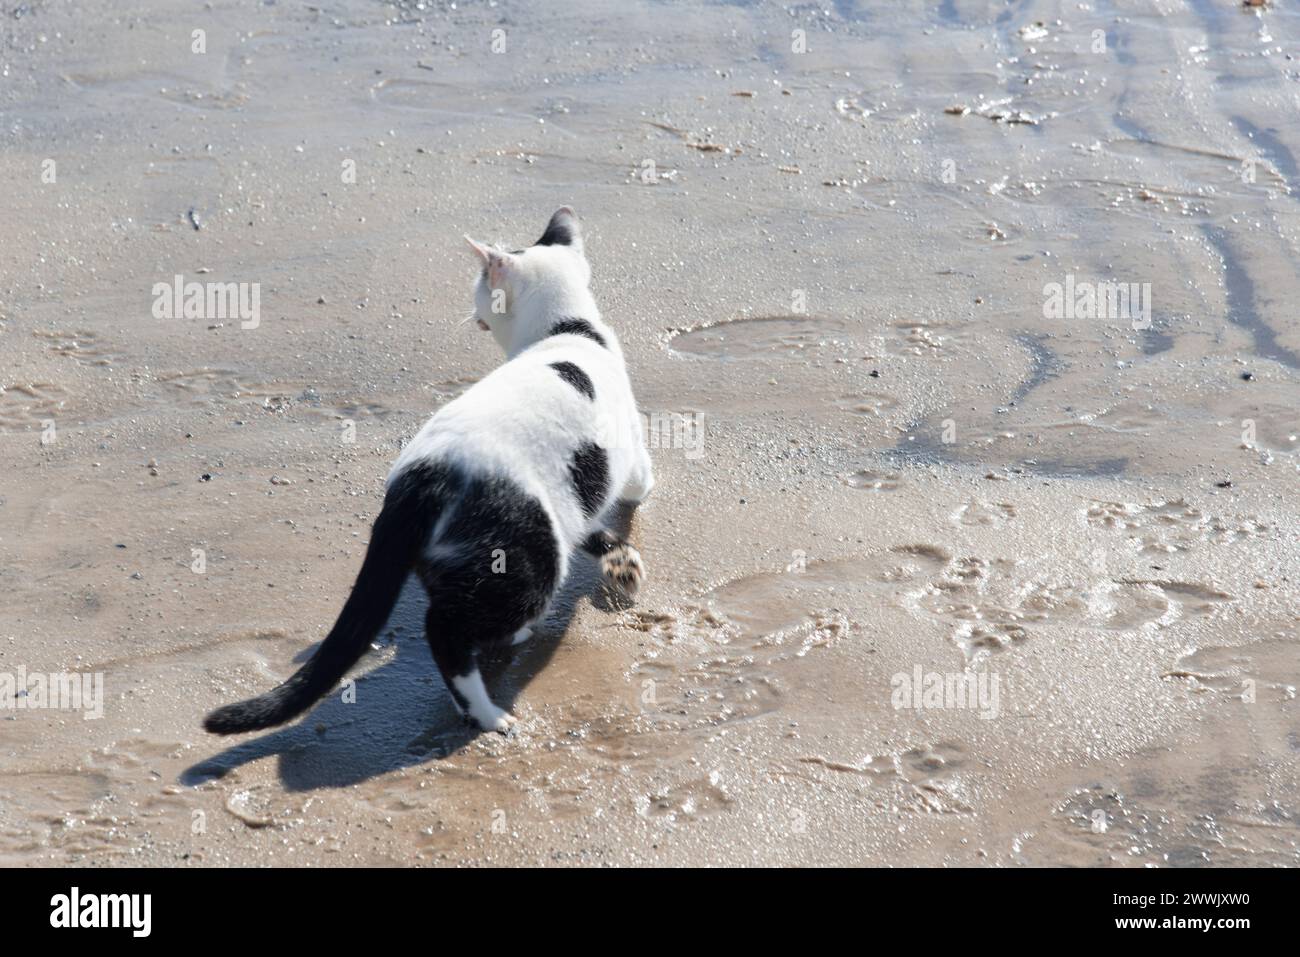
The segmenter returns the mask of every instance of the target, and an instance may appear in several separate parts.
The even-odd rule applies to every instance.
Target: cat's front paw
[[[614,547],[601,558],[601,566],[602,574],[608,582],[629,598],[634,598],[642,586],[645,576],[644,567],[638,551],[630,543],[622,542]]]

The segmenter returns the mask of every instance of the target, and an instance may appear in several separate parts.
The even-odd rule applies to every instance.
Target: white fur
[[[468,713],[483,729],[506,733],[516,720],[514,716],[494,704],[488,694],[480,672],[477,669],[466,675],[453,677],[452,681],[458,691],[466,700]]]
[[[479,475],[505,474],[538,500],[549,516],[560,544],[560,576],[566,573],[569,553],[601,524],[599,515],[586,518],[574,497],[569,470],[572,452],[581,442],[596,442],[607,451],[610,483],[618,498],[634,502],[642,501],[653,487],[651,462],[642,437],[641,424],[616,335],[602,320],[588,286],[591,273],[572,212],[564,208],[556,216],[568,215],[575,245],[534,246],[516,255],[470,242],[484,269],[475,289],[476,318],[485,323],[509,360],[438,411],[397,457],[388,481],[418,461],[442,461]],[[594,402],[563,380],[549,364],[564,360],[574,362],[591,378],[595,392]],[[606,346],[577,335],[548,336],[554,323],[569,317],[585,320],[605,338]],[[501,313],[492,311],[494,287],[505,308]],[[427,548],[439,548],[439,529],[435,529]]]

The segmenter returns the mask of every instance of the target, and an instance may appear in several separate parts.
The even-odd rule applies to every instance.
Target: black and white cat
[[[388,477],[386,494],[356,583],[332,630],[314,656],[286,682],[262,696],[215,710],[203,722],[208,731],[225,735],[271,727],[295,717],[337,685],[384,625],[409,572],[414,570],[430,596],[425,635],[456,705],[483,729],[507,732],[516,719],[489,699],[475,657],[479,647],[523,642],[543,617],[567,572],[571,553],[578,547],[599,558],[605,579],[631,597],[640,586],[644,574],[638,551],[607,528],[601,520],[616,500],[640,503],[654,486],[651,465],[618,339],[601,320],[589,288],[590,272],[575,214],[565,206],[554,214],[541,238],[529,249],[507,252],[467,239],[482,268],[475,291],[475,317],[505,351],[509,360],[433,416],[399,455]]]

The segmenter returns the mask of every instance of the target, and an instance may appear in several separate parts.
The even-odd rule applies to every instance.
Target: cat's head
[[[538,241],[526,249],[507,251],[465,237],[481,269],[475,288],[475,319],[480,328],[490,331],[504,350],[512,355],[544,337],[558,318],[573,316],[592,320],[597,319],[594,302],[588,289],[591,273],[584,251],[579,223],[572,209],[566,206],[555,212]]]

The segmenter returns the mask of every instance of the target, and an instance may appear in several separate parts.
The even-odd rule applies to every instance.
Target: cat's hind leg
[[[477,653],[484,649],[496,652],[543,615],[565,573],[567,556],[561,553],[550,516],[538,500],[522,491],[514,481],[499,475],[491,480],[472,478],[466,488],[464,505],[455,511],[441,534],[432,558],[418,570],[429,597],[426,631],[431,650],[455,701],[469,717],[484,729],[507,732],[516,719],[490,700],[478,668]]]
[[[607,529],[601,529],[589,535],[581,547],[598,560],[602,576],[606,582],[630,599],[634,599],[645,579],[644,567],[639,552],[631,543]]]
[[[491,701],[478,668],[474,668],[466,674],[453,677],[449,686],[455,688],[457,694],[466,702],[465,711],[483,730],[507,734],[516,723],[516,717],[507,711],[497,706]]]
[[[450,694],[461,713],[484,730],[508,733],[517,720],[513,715],[493,703],[488,693],[479,668],[473,643],[462,627],[448,627],[449,623],[436,609],[430,608],[426,621],[426,634],[433,656]]]

